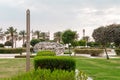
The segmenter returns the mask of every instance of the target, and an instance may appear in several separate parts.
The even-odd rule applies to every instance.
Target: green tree
[[[33,46],[41,41],[40,39],[32,39],[30,42],[31,45]]]
[[[63,32],[62,36],[62,40],[64,44],[68,44],[73,42],[76,38],[76,34],[77,36],[76,31],[68,30],[67,30]]]
[[[106,46],[109,41],[109,38],[106,31],[107,28],[102,26],[103,27],[100,27],[94,30],[92,35],[96,42],[100,43],[103,47],[105,50],[107,60],[108,58],[109,60],[108,52],[107,54]]]
[[[107,34],[108,36],[106,37],[109,37],[109,41],[112,42],[114,42],[116,46],[116,47],[120,47],[120,24],[114,24],[106,26],[107,28],[106,32],[107,30]]]
[[[78,41],[79,46],[86,46],[86,41],[85,40],[82,40]]]
[[[12,39],[12,47],[13,49],[14,39],[13,41],[14,37],[14,36],[17,32],[16,33],[17,29],[12,28],[14,27],[9,27],[6,32],[6,34],[10,34],[10,35]]]
[[[24,46],[25,42],[25,36],[26,34],[25,30],[23,30],[19,32],[19,35],[22,35],[23,43]]]

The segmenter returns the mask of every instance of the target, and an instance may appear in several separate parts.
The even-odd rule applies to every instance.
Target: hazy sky
[[[18,31],[27,29],[26,28],[25,20],[26,14],[26,9],[30,9],[31,13],[31,31],[33,28],[34,32],[36,30],[44,31],[47,32],[48,31],[52,32],[63,31],[67,29],[71,29],[76,31],[78,32],[80,37],[82,37],[82,30],[85,29],[86,31],[86,35],[91,36],[92,33],[95,28],[106,25],[114,23],[120,23],[120,0],[0,0],[0,27],[4,30],[11,26],[15,27]]]

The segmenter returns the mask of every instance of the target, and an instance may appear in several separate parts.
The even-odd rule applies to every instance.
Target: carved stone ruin
[[[55,55],[63,54],[65,49],[65,47],[61,44],[54,42],[41,42],[37,43],[34,47],[34,51],[37,52],[43,50],[51,50],[55,52],[57,54]]]

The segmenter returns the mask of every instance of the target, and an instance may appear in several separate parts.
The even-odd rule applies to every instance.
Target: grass
[[[0,80],[3,78],[8,78],[18,74],[24,73],[26,70],[26,59],[20,58],[22,59],[18,59],[14,58],[16,59],[0,59]],[[31,59],[31,69],[33,69],[33,59]]]
[[[77,66],[76,64],[77,69],[84,71],[87,75],[91,77],[95,80],[120,80],[120,58],[116,58],[108,60],[104,59],[92,58],[76,57],[73,57],[77,60],[76,61]],[[24,73],[26,71],[25,68],[26,64],[26,60],[22,58],[23,59],[19,59],[20,58],[16,59],[0,59],[0,80],[3,78],[6,78],[11,77],[17,75],[21,73]],[[33,69],[33,59],[31,59],[31,69]]]
[[[120,80],[120,70],[119,72],[120,68],[120,59],[112,59],[108,60],[104,59],[97,59],[83,58],[76,57],[76,59],[77,63],[76,61],[77,67],[78,69],[84,71],[85,72],[91,77],[95,80]]]

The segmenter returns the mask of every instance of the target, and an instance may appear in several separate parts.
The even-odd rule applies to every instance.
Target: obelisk
[[[26,30],[27,34],[26,47],[26,71],[29,71],[30,69],[30,11],[31,10],[27,9],[26,14]]]

